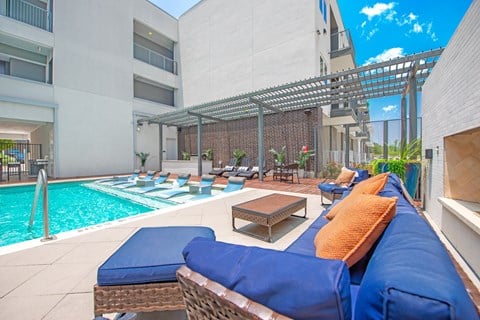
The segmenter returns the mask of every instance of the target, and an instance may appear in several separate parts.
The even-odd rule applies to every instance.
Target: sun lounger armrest
[[[290,318],[279,314],[272,310],[247,298],[236,292],[228,289],[218,283],[207,278],[183,265],[177,272],[177,279],[183,293],[187,313],[190,319],[196,319],[206,314],[223,314],[226,318],[257,319],[286,320]]]

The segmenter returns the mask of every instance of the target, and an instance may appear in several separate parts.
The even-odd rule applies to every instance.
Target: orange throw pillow
[[[389,175],[388,171],[387,173],[382,173],[361,182],[352,188],[351,194],[371,194],[375,195],[382,191],[384,187],[388,180]]]
[[[355,177],[355,174],[356,172],[352,170],[350,170],[344,167],[342,167],[341,172],[335,181],[335,184],[341,186],[349,186],[353,181]]]
[[[388,180],[389,173],[382,173],[361,182],[353,188],[350,194],[332,208],[325,217],[331,221],[344,207],[348,205],[348,203],[353,195],[360,194],[371,194],[375,195],[379,193],[384,187]]]
[[[316,249],[316,256],[328,259],[342,259],[350,267],[360,260],[370,249],[382,233],[395,214],[396,210],[397,197],[390,198],[364,194],[356,194],[351,198],[333,220],[323,227],[317,234],[314,241]]]

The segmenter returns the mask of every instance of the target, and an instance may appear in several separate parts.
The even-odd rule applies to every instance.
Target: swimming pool
[[[63,183],[52,183],[48,185],[50,234],[55,234],[98,224],[144,213],[164,207],[169,207],[173,204],[166,202],[157,202],[155,206],[149,206],[130,201],[116,196],[91,189],[86,182],[67,182]],[[35,189],[35,185],[7,187],[0,188],[0,247],[29,240],[43,237],[43,212],[41,195],[37,208],[33,228],[29,229],[29,223]]]

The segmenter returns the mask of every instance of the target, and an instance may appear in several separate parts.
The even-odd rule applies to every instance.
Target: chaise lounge
[[[413,206],[399,178],[393,174],[387,174],[361,182],[319,217],[284,251],[243,246],[204,239],[193,239],[184,250],[186,265],[178,270],[177,277],[182,288],[189,319],[200,319],[206,314],[212,319],[240,318],[245,319],[353,319],[479,319],[477,311],[445,248],[435,233]],[[365,219],[375,218],[367,223]]]
[[[324,198],[326,198],[332,202],[336,200],[341,198],[344,192],[349,190],[355,185],[369,177],[368,170],[358,169],[349,169],[344,167],[337,178],[335,180],[329,179],[325,179],[318,184],[318,187],[321,193],[321,202],[324,206]]]
[[[160,198],[167,199],[177,196],[187,194],[190,192],[190,188],[186,187],[188,188],[178,188],[167,190],[162,191],[155,194],[155,196]],[[215,180],[216,176],[212,175],[202,175],[201,180],[198,185],[194,185],[200,188],[211,187],[213,184]]]

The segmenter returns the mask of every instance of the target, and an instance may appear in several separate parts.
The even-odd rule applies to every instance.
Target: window
[[[163,86],[157,84],[151,83],[146,80],[134,79],[134,97],[143,99],[171,106],[175,106],[174,101],[174,89]]]
[[[6,61],[4,61],[0,60],[0,74],[8,75],[10,74],[9,67],[9,63]]]

